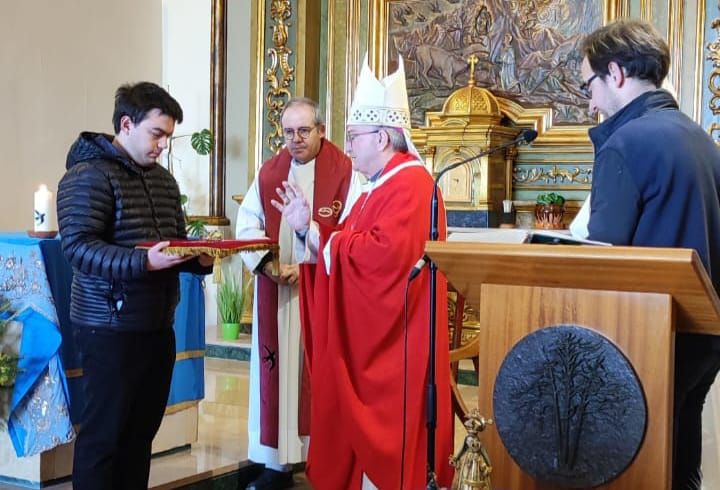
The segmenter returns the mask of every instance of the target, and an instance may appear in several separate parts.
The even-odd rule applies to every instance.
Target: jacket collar
[[[103,149],[109,155],[120,162],[126,167],[132,171],[139,174],[144,173],[146,169],[138,165],[125,153],[113,144],[113,139],[109,139],[104,137],[99,137],[96,141]]]
[[[612,116],[597,126],[589,130],[589,136],[594,145],[596,151],[601,148],[614,132],[627,123],[644,115],[649,112],[671,109],[678,109],[677,102],[669,92],[659,89],[643,93],[634,99]]]
[[[134,162],[125,154],[112,144],[114,136],[106,134],[90,132],[82,132],[69,151],[66,161],[66,168],[68,169],[81,162],[96,160],[110,160],[115,161],[132,171],[138,174],[143,174],[147,171],[155,168],[155,166],[145,169],[141,167]]]

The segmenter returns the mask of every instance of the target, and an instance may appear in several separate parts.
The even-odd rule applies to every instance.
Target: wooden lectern
[[[493,417],[492,397],[494,382],[506,353],[521,339],[537,329],[560,324],[577,324],[593,329],[612,341],[631,362],[643,387],[647,402],[647,428],[644,440],[635,459],[625,471],[600,489],[671,489],[674,355],[674,331],[720,335],[720,301],[698,256],[693,250],[683,249],[449,242],[427,242],[426,252],[453,285],[479,313],[480,333],[479,410],[486,417]],[[485,430],[483,441],[491,459],[493,488],[504,490],[548,490],[556,487],[536,481],[520,469],[506,451],[494,425]]]

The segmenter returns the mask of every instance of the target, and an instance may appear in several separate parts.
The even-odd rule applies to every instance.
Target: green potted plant
[[[200,218],[191,218],[187,213],[188,196],[185,194],[180,194],[180,200],[186,223],[186,229],[188,237],[199,239],[205,238],[208,234],[206,226],[207,226],[207,222]]]
[[[217,297],[218,312],[222,330],[222,336],[223,340],[236,340],[240,330],[240,322],[245,301],[245,293],[240,280],[231,275],[226,275],[223,279],[218,288]]]
[[[176,140],[189,137],[192,149],[199,155],[204,156],[209,155],[213,148],[214,140],[212,132],[209,129],[205,128],[191,134],[184,134],[171,137],[168,143],[167,162],[167,167],[170,172],[174,174],[174,163],[177,158],[174,154],[173,145]],[[189,199],[187,194],[181,194],[181,203],[185,219],[188,236],[192,238],[205,238],[207,235],[207,222],[201,219],[190,217],[187,213],[187,206]]]
[[[537,228],[550,229],[560,229],[564,228],[563,222],[565,199],[562,195],[552,192],[548,193],[542,193],[537,196],[535,211],[535,224]]]

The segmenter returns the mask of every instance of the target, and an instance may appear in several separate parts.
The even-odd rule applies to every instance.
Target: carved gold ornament
[[[583,168],[575,167],[571,169],[564,168],[554,165],[550,168],[535,167],[531,168],[515,168],[513,172],[513,183],[524,184],[530,184],[540,182],[548,184],[569,183],[590,184],[592,176],[592,168]]]
[[[716,30],[717,38],[713,41],[707,44],[707,48],[709,52],[707,59],[712,62],[713,70],[708,79],[708,87],[712,95],[708,105],[711,110],[714,117],[720,114],[720,18],[715,18],[710,26]],[[717,144],[720,144],[720,138],[717,133],[720,132],[720,124],[715,122],[707,129],[710,135]],[[720,3],[717,7],[720,8]]]
[[[267,140],[270,149],[275,153],[279,152],[284,143],[281,120],[281,114],[286,102],[291,96],[289,88],[291,82],[295,77],[295,68],[289,65],[289,57],[292,53],[291,49],[287,47],[289,23],[285,23],[292,15],[292,9],[290,0],[273,0],[271,4],[271,17],[274,21],[272,39],[274,47],[267,50],[271,60],[270,66],[266,71],[265,80],[269,82],[270,86],[265,98],[268,109],[267,118],[272,128]]]

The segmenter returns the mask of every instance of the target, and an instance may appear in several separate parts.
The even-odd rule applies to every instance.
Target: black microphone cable
[[[414,279],[418,276],[429,259],[424,255],[415,265],[411,270],[406,283],[404,303],[404,318],[403,341],[404,345],[403,358],[403,395],[402,418],[403,422],[402,433],[402,442],[400,476],[400,490],[403,490],[404,480],[405,459],[406,451],[406,431],[407,417],[406,413],[407,405],[407,387],[408,365],[408,338],[409,288]]]

